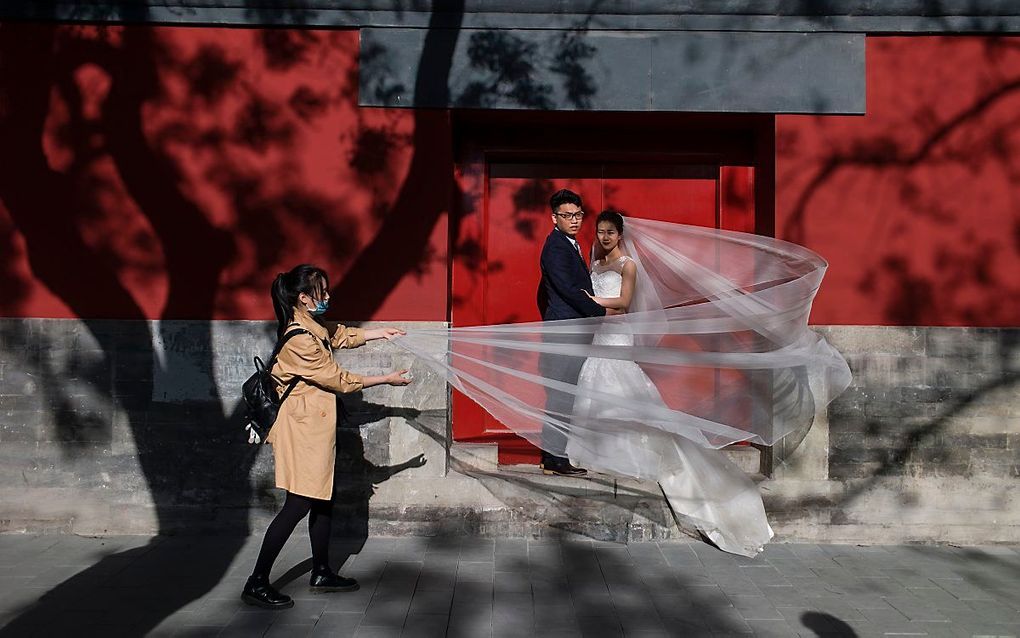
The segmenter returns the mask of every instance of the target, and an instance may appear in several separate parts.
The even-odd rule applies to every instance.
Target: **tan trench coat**
[[[283,347],[271,371],[282,383],[280,394],[296,375],[303,378],[282,404],[276,421],[267,438],[274,451],[276,486],[299,495],[317,499],[331,499],[333,491],[337,418],[335,393],[352,393],[363,389],[362,378],[339,367],[333,358],[332,348],[357,348],[366,342],[364,330],[339,325],[333,336],[302,308],[295,308],[294,323],[287,331],[300,327],[312,333],[293,336]]]

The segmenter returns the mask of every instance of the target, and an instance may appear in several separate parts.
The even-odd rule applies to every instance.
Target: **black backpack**
[[[285,343],[294,336],[301,333],[312,334],[307,330],[300,328],[285,333],[276,346],[267,366],[258,356],[253,357],[256,371],[242,386],[242,397],[245,404],[245,429],[248,433],[248,444],[263,443],[276,420],[281,405],[302,378],[297,376],[290,382],[282,396],[277,391],[278,384],[270,372],[280,351]]]

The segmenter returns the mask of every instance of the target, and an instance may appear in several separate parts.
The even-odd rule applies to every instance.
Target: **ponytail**
[[[328,290],[328,277],[323,269],[307,264],[302,264],[285,273],[279,273],[271,286],[271,296],[275,314],[278,322],[278,336],[282,337],[288,325],[292,324],[294,317],[294,308],[297,304],[299,295],[303,293],[312,297],[321,298],[323,291]]]
[[[293,320],[293,305],[290,301],[290,297],[288,289],[286,285],[286,274],[281,272],[277,276],[274,281],[271,288],[271,294],[274,310],[278,323],[278,336],[282,337],[286,328]]]

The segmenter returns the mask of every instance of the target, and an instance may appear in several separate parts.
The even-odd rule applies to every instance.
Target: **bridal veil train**
[[[635,290],[628,314],[600,318],[413,331],[396,341],[522,438],[540,446],[543,423],[564,433],[564,449],[546,450],[603,471],[659,481],[675,513],[696,526],[723,550],[745,555],[755,555],[772,535],[757,488],[717,449],[742,441],[770,446],[789,434],[809,429],[815,414],[850,384],[850,371],[843,357],[808,326],[808,314],[827,266],[823,258],[801,246],[758,235],[627,217],[622,248],[638,267]],[[585,368],[577,382],[545,376],[542,370],[577,369],[576,365],[549,366],[549,357],[584,362]],[[546,405],[574,406],[569,413],[548,412]],[[547,397],[558,393],[563,400],[547,402]]]

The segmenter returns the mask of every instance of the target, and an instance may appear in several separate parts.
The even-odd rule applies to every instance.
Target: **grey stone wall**
[[[835,400],[803,445],[778,462],[772,480],[765,483],[766,505],[782,533],[790,537],[848,542],[876,540],[887,541],[1016,542],[1020,536],[1020,391],[1020,329],[856,327],[831,327],[819,330],[847,357],[854,374],[853,386]]]
[[[274,488],[270,449],[245,444],[238,412],[238,386],[251,372],[251,356],[270,350],[272,325],[261,322],[138,322],[0,319],[0,531],[104,533],[243,533],[264,528],[278,507],[282,494]],[[1019,329],[829,327],[820,329],[847,357],[855,374],[853,386],[830,406],[801,441],[786,441],[764,459],[765,476],[758,476],[771,519],[780,539],[858,542],[924,541],[1013,542],[1020,540],[1020,450]],[[495,447],[450,442],[447,389],[443,382],[391,343],[376,343],[337,355],[342,365],[364,374],[410,366],[417,382],[405,388],[378,387],[343,399],[351,416],[338,433],[337,496],[338,532],[346,535],[434,533],[522,536],[574,533],[609,539],[660,538],[680,534],[655,485],[597,476],[581,480],[544,477],[532,468],[498,466]],[[420,453],[428,458],[423,468],[410,463]]]

